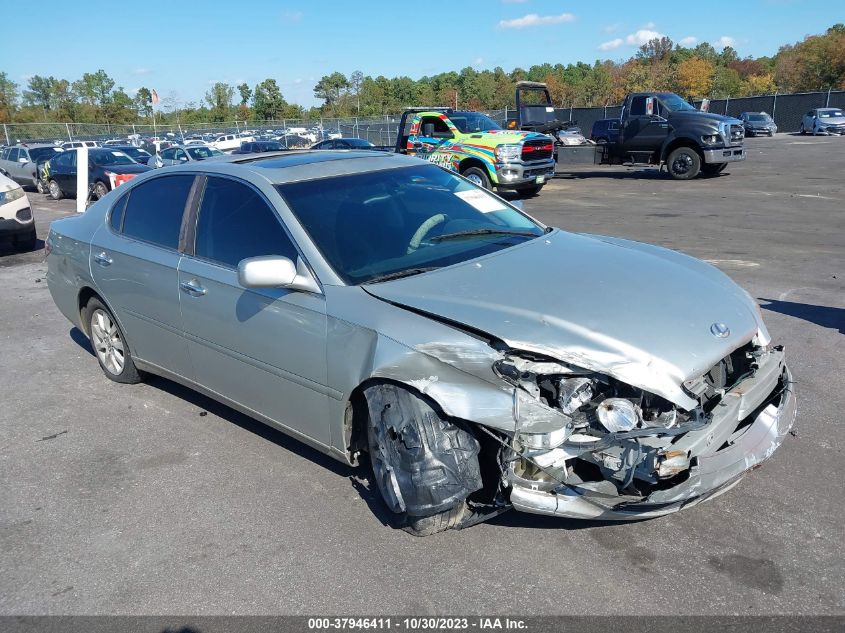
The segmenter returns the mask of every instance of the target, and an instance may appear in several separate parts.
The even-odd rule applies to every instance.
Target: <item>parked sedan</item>
[[[188,145],[171,147],[154,156],[149,157],[146,163],[149,167],[158,168],[165,166],[177,165],[190,162],[225,156],[223,152],[213,147],[204,145]]]
[[[440,167],[412,157],[367,151],[345,153],[315,151],[201,162],[145,174],[94,204],[84,215],[54,221],[47,242],[48,286],[59,311],[89,337],[104,375],[118,383],[138,383],[148,371],[196,389],[289,434],[348,464],[368,456],[378,490],[397,524],[418,535],[469,525],[506,509],[585,519],[635,519],[668,514],[724,492],[777,450],[795,419],[795,395],[782,348],[773,344],[755,301],[718,269],[678,252],[618,238],[572,233],[542,225],[510,203]],[[551,284],[545,270],[564,278]]]
[[[777,132],[777,126],[771,116],[764,112],[742,112],[738,118],[742,121],[746,136],[757,136],[761,135],[772,136]]]
[[[26,194],[18,183],[7,177],[0,174],[0,241],[9,242],[16,248],[29,251],[34,249],[36,244],[36,232],[33,214]]]
[[[320,149],[324,150],[329,149],[347,150],[352,149],[376,149],[376,146],[367,140],[358,138],[340,138],[336,139],[331,139],[322,141],[312,145],[311,149]]]
[[[262,141],[254,141],[242,143],[239,149],[233,151],[232,154],[244,154],[261,153],[277,151],[281,151],[285,149],[279,141],[273,140],[264,140]]]
[[[618,141],[620,129],[620,119],[607,119],[597,120],[593,125],[591,131],[590,140],[598,144],[616,143]]]
[[[842,109],[836,108],[817,108],[806,113],[802,120],[799,131],[801,134],[812,133],[813,135],[822,134],[835,134],[840,135],[845,134],[845,113]]]
[[[88,152],[89,185],[92,189],[92,194],[95,199],[103,198],[108,192],[139,174],[151,170],[145,165],[141,165],[121,151],[110,148],[90,148]],[[58,200],[65,196],[75,196],[77,188],[77,150],[73,149],[64,152],[47,163],[46,167],[49,193],[52,198]]]

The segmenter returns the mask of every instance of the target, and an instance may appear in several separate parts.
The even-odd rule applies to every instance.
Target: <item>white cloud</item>
[[[696,44],[698,40],[693,36],[688,36],[683,38],[678,42],[681,46],[688,47]]]
[[[648,42],[653,39],[663,37],[663,34],[653,30],[647,29],[641,29],[627,36],[625,40],[628,45],[633,45],[640,46]]]
[[[624,40],[621,38],[618,38],[605,42],[599,45],[599,50],[605,51],[612,50],[618,48],[624,44]]]
[[[498,23],[499,28],[508,29],[517,29],[535,26],[564,23],[575,21],[575,16],[570,13],[565,13],[558,15],[541,16],[537,14],[532,13],[519,18],[508,20],[502,20]]]
[[[733,37],[727,36],[721,36],[714,44],[714,48],[724,48],[729,46],[731,47],[735,47],[737,41]]]
[[[653,39],[664,37],[663,34],[650,28],[644,28],[628,35],[624,38],[617,38],[601,43],[597,48],[602,51],[609,51],[619,48],[624,45],[635,46],[641,46]],[[652,22],[645,26],[654,26]]]
[[[610,33],[615,32],[621,29],[622,25],[619,23],[616,23],[605,26],[602,28],[603,32]]]
[[[656,26],[654,22],[649,22],[642,26],[644,27],[641,28],[648,30],[653,30]]]
[[[288,24],[292,24],[299,23],[303,19],[304,15],[302,11],[290,11],[282,14],[282,22]]]

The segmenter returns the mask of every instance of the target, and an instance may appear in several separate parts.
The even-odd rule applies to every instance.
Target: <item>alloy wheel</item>
[[[91,340],[98,358],[105,369],[114,376],[122,373],[125,363],[125,348],[116,324],[108,313],[98,308],[91,314]]]

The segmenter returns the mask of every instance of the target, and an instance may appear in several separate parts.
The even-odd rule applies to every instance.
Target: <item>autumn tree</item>
[[[714,67],[711,62],[694,56],[682,62],[678,65],[676,73],[677,89],[680,94],[685,97],[703,98],[709,95],[712,87],[714,71]]]

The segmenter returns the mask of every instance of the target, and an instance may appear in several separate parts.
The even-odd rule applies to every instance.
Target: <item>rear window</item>
[[[167,248],[178,249],[179,236],[183,213],[195,176],[185,175],[157,177],[133,188],[129,195],[129,200],[124,211],[123,228],[124,235],[155,244]]]

